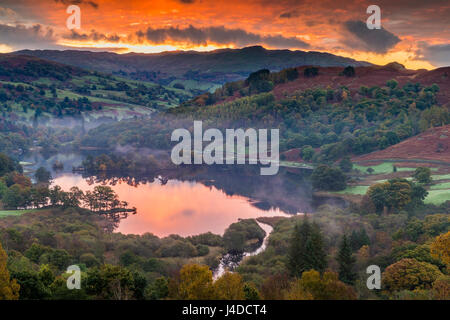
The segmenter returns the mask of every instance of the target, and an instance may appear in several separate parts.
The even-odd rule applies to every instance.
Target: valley
[[[331,55],[250,47],[237,50],[220,50],[207,53],[169,53],[149,55],[61,51],[23,51],[0,56],[0,241],[8,256],[8,271],[20,286],[20,299],[117,299],[114,283],[102,287],[95,284],[123,278],[128,299],[186,299],[185,284],[204,280],[206,291],[191,289],[189,298],[200,299],[397,299],[439,296],[448,279],[448,266],[438,248],[439,238],[448,233],[450,196],[450,128],[448,67],[431,70],[409,70],[396,63],[378,66]],[[279,129],[279,172],[272,176],[261,176],[257,165],[175,165],[171,159],[171,133],[178,128],[184,128],[194,137],[194,121],[202,121],[204,130],[216,127],[221,133],[230,128]],[[65,288],[67,264],[78,264],[89,286],[75,293]],[[366,266],[379,265],[387,281],[383,290],[371,291],[364,286]],[[423,273],[413,284],[395,283],[395,276],[406,262]],[[239,292],[230,297],[225,287],[234,282]],[[307,281],[319,283],[323,290],[305,289]],[[250,160],[250,148],[245,148],[245,160]],[[184,273],[193,274],[193,279],[183,280]],[[352,270],[346,273],[341,270],[344,263]],[[339,255],[346,253],[348,260],[343,262]],[[255,56],[253,63],[247,63],[249,56]],[[195,159],[195,151],[186,156]]]

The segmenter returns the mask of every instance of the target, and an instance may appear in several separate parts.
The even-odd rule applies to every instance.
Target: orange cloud
[[[57,44],[63,46],[116,48],[124,51],[152,52],[169,49],[198,49],[205,50],[226,47],[239,47],[258,44],[271,48],[303,48],[341,54],[353,57],[366,57],[369,61],[379,63],[390,62],[392,58],[402,57],[402,62],[410,67],[440,65],[448,63],[441,58],[442,54],[439,48],[449,44],[450,4],[445,0],[403,0],[395,1],[381,0],[377,3],[381,8],[384,34],[377,38],[361,28],[367,18],[366,7],[372,3],[367,0],[327,0],[323,1],[303,0],[282,0],[278,1],[258,0],[241,1],[237,0],[155,0],[151,1],[85,0],[46,0],[42,1],[20,0],[4,0],[0,6],[0,12],[14,12],[21,23],[38,23],[52,28],[57,36]],[[82,29],[77,31],[76,36],[65,28],[67,16],[65,10],[69,2],[78,4],[82,11]],[[419,49],[419,43],[442,46],[427,51]],[[0,40],[0,44],[13,48],[15,46]],[[358,26],[350,21],[361,21]],[[3,20],[0,13],[0,25]]]

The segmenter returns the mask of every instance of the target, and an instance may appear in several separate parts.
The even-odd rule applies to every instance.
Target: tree
[[[2,202],[6,208],[24,208],[31,204],[31,192],[30,188],[26,187],[22,187],[18,184],[14,184],[6,191],[3,197]]]
[[[424,167],[417,167],[413,175],[414,179],[418,181],[419,183],[428,184],[432,181],[430,168]]]
[[[55,277],[52,271],[49,266],[50,265],[45,264],[43,265],[41,265],[40,270],[38,274],[39,279],[44,285],[48,287],[49,286],[54,282],[55,278]]]
[[[441,276],[433,283],[432,292],[432,296],[434,300],[450,300],[450,276]]]
[[[443,261],[447,266],[450,270],[450,231],[446,233],[441,235],[437,236],[431,245],[431,252],[432,256]]]
[[[326,165],[320,165],[316,168],[315,168],[311,176],[312,182],[314,188],[320,190],[337,191],[345,189],[347,184],[346,183],[347,178],[342,172],[339,168],[333,168]]]
[[[317,224],[310,224],[307,218],[305,218],[302,224],[296,224],[290,241],[290,245],[288,257],[288,267],[292,275],[295,276],[300,277],[303,272],[313,269],[323,272],[327,265],[326,256],[322,236],[319,228]]]
[[[286,293],[284,299],[289,300],[313,300],[313,298],[312,294],[305,289],[301,280],[299,279],[298,279],[292,283]]]
[[[394,89],[398,86],[398,82],[394,79],[390,79],[392,80],[388,80],[386,83],[386,86],[393,90]]]
[[[311,146],[307,145],[305,146],[303,146],[300,152],[300,156],[301,156],[303,160],[308,161],[310,161],[313,157],[315,152],[313,148]]]
[[[20,286],[15,279],[11,279],[9,272],[7,268],[7,255],[0,242],[0,300],[16,300],[19,298],[19,294]]]
[[[38,184],[39,183],[49,184],[52,179],[51,173],[43,167],[41,167],[37,169],[34,175],[35,178]]]
[[[308,67],[304,69],[304,76],[307,77],[314,77],[318,75],[318,73],[319,69],[316,67]]]
[[[340,169],[344,172],[349,172],[351,171],[353,167],[353,163],[351,162],[350,157],[346,156],[340,161],[339,165]]]
[[[151,285],[150,284],[146,290],[146,297],[149,299],[154,300],[158,300],[163,299],[167,297],[169,293],[169,286],[168,288],[169,283],[165,277],[159,277],[161,278],[157,278]]]
[[[133,297],[135,292],[135,280],[132,273],[127,269],[120,266],[116,266],[105,264],[99,268],[89,269],[86,284],[87,293],[96,295],[95,296],[99,299],[129,300]]]
[[[215,298],[219,300],[242,300],[245,298],[244,289],[244,284],[241,275],[234,273],[227,272],[213,283],[214,288]]]
[[[253,285],[249,283],[245,283],[243,288],[244,294],[244,299],[247,300],[260,300],[260,296],[258,291]]]
[[[328,271],[323,273],[322,276],[317,270],[311,270],[303,273],[296,287],[312,297],[315,300],[352,300],[356,299],[356,294],[352,288],[352,287],[347,285],[338,279],[338,275],[336,273]]]
[[[6,155],[2,153],[0,153],[0,177],[3,176],[8,173],[19,169],[17,164],[11,158]]]
[[[404,179],[396,178],[382,183],[378,183],[370,186],[366,194],[373,203],[378,213],[379,213],[385,209],[388,211],[396,210],[400,210],[408,204],[412,202],[416,205],[422,202],[426,195],[426,190]]]
[[[353,66],[348,66],[343,70],[342,74],[347,77],[354,77],[355,75],[355,70]]]
[[[344,235],[341,242],[337,258],[339,265],[339,279],[345,283],[351,285],[353,285],[356,279],[356,274],[354,271],[356,259],[353,257],[352,250],[350,244],[346,235]]]
[[[214,289],[213,285],[212,272],[210,271],[208,266],[193,264],[187,264],[180,270],[178,282],[175,286],[175,291],[177,292],[172,292],[170,295],[177,299],[186,300],[206,300],[211,299],[214,295]]]
[[[20,299],[23,300],[31,299],[32,300],[38,300],[47,299],[51,296],[51,292],[49,288],[44,285],[40,278],[38,273],[34,271],[25,270],[14,273],[14,278],[16,278],[18,283],[20,286]]]
[[[370,245],[370,240],[365,229],[361,228],[359,231],[353,230],[349,239],[352,250],[354,252],[358,250],[363,246],[368,245]]]
[[[405,258],[387,267],[382,275],[383,287],[387,292],[393,292],[403,290],[430,289],[434,281],[442,275],[437,266],[424,262],[420,262],[414,259]]]

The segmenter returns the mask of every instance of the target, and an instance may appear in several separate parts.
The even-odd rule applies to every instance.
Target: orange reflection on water
[[[137,207],[137,213],[121,221],[117,232],[128,234],[141,234],[149,232],[161,237],[173,234],[178,234],[182,236],[194,235],[210,231],[217,234],[223,234],[224,230],[232,223],[237,222],[239,218],[255,218],[263,216],[287,216],[282,211],[273,209],[264,211],[253,206],[249,203],[247,198],[239,196],[229,196],[214,187],[208,187],[199,183],[171,180],[165,185],[161,185],[157,182],[144,184],[134,187],[122,182],[110,187],[119,195],[120,200],[127,201],[131,206]],[[76,186],[85,191],[93,189],[96,185],[90,185],[79,175],[66,174],[55,179],[54,184],[61,186],[63,190],[69,190],[72,186]]]

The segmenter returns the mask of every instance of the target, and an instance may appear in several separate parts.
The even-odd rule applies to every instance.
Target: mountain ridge
[[[214,83],[219,85],[232,81],[244,79],[252,72],[266,68],[272,71],[278,71],[286,68],[307,65],[334,66],[370,66],[370,63],[334,55],[330,53],[283,50],[269,50],[259,46],[253,46],[240,49],[220,49],[208,52],[188,51],[169,51],[158,53],[132,53],[120,54],[109,52],[102,52],[67,50],[62,51],[54,50],[27,50],[17,51],[12,54],[27,55],[86,69],[122,75],[134,79],[155,81],[161,84],[167,84],[175,80],[191,80]]]

